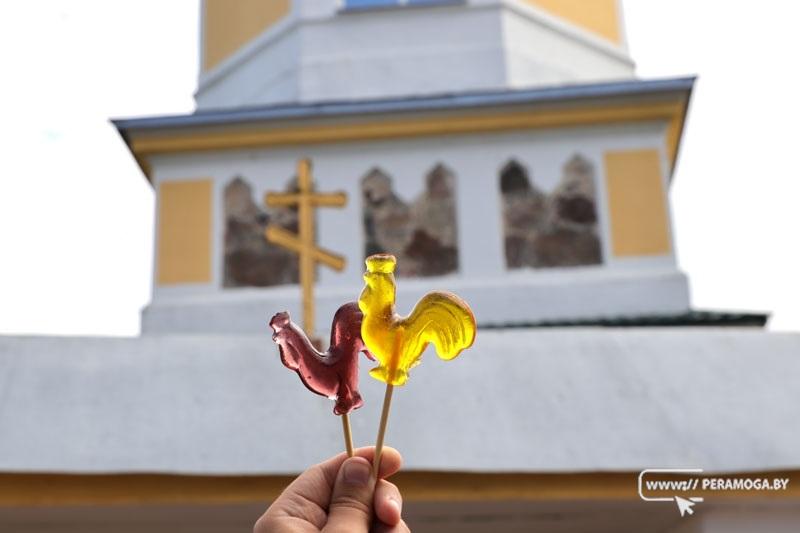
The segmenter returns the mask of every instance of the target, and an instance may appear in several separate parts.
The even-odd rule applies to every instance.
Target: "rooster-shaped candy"
[[[358,354],[361,350],[371,359],[375,359],[367,350],[361,337],[362,314],[354,301],[340,307],[334,315],[331,331],[331,338],[329,350],[323,353],[316,350],[304,332],[292,322],[287,312],[276,313],[270,321],[270,325],[274,332],[272,338],[278,344],[282,362],[287,367],[297,372],[305,386],[311,391],[335,400],[334,413],[338,415],[345,415],[362,405],[363,401],[358,390]]]
[[[370,371],[371,376],[392,386],[405,384],[409,370],[419,362],[423,352],[429,343],[433,344],[439,357],[445,360],[453,359],[462,351],[472,345],[476,332],[475,318],[467,303],[452,293],[438,291],[430,292],[420,299],[408,317],[398,316],[395,311],[395,285],[394,274],[396,258],[388,254],[378,254],[366,258],[367,272],[363,275],[366,284],[359,298],[358,305],[364,316],[361,328],[361,335],[367,347],[380,364]]]

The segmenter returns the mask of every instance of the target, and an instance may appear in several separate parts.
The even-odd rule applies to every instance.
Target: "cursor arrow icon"
[[[676,496],[674,498],[677,504],[681,517],[688,513],[690,515],[694,514],[694,510],[691,508],[696,504],[689,500]]]

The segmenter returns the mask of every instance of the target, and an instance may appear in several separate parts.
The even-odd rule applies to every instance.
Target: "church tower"
[[[199,109],[339,100],[411,97],[439,94],[502,90],[575,83],[633,79],[635,67],[627,52],[620,3],[616,0],[319,0],[236,1],[204,0],[202,4],[201,70],[196,97]]]
[[[265,204],[265,194],[293,191],[296,162],[310,157],[319,187],[343,192],[345,208],[317,213],[316,244],[342,255],[342,271],[320,270],[315,279],[315,324],[325,324],[345,293],[357,293],[364,256],[386,251],[398,256],[398,276],[417,280],[402,284],[409,300],[442,284],[442,279],[473,303],[479,326],[677,319],[690,313],[687,277],[676,266],[668,193],[694,79],[636,80],[626,47],[619,2],[611,0],[574,3],[568,0],[286,0],[271,2],[205,0],[202,4],[202,67],[196,96],[198,111],[190,115],[115,122],[158,192],[157,246],[154,296],[143,316],[143,332],[255,332],[271,309],[287,309],[300,316],[296,253],[264,238],[268,227],[295,232],[298,222],[296,209]]]

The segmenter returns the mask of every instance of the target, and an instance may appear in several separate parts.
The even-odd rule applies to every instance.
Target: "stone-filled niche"
[[[448,168],[438,163],[425,177],[425,188],[413,201],[407,202],[400,198],[393,189],[392,178],[379,168],[374,168],[361,179],[361,187],[365,244],[364,257],[376,253],[391,253],[398,258],[397,275],[403,277],[425,277],[449,274],[458,271],[458,255],[455,185],[455,176]]]
[[[264,235],[267,225],[272,223],[294,233],[298,232],[298,216],[296,207],[265,208],[254,199],[252,187],[243,177],[235,177],[224,188],[224,210],[225,224],[224,247],[224,271],[223,284],[224,288],[245,287],[262,287],[298,283],[298,262],[296,254],[268,242]],[[292,178],[286,186],[285,192],[298,192],[296,178]]]
[[[559,183],[549,194],[544,192],[533,183],[526,168],[513,159],[501,169],[499,184],[501,189],[506,266],[511,269],[526,267],[542,268],[602,264],[602,249],[597,224],[595,173],[593,164],[586,158],[576,153],[565,163]]]

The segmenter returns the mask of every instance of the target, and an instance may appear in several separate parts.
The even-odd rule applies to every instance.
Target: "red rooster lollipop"
[[[363,317],[357,303],[351,302],[341,306],[334,315],[331,331],[330,348],[325,352],[321,352],[316,349],[301,328],[292,322],[287,311],[274,314],[269,324],[274,332],[272,339],[278,344],[282,362],[287,367],[297,372],[304,385],[312,392],[335,400],[334,413],[342,416],[348,455],[352,455],[352,440],[350,433],[348,413],[362,405],[363,401],[358,391],[358,353],[363,351],[368,358],[375,360],[365,346],[361,336],[361,325]]]

